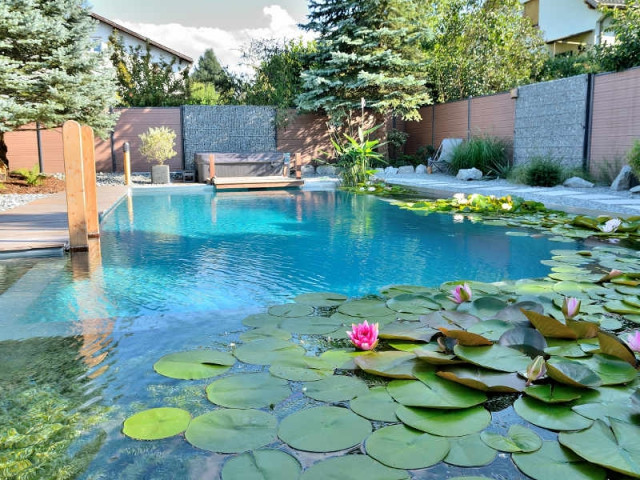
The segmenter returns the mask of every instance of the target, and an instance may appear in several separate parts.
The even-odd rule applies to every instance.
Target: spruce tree
[[[105,136],[115,123],[118,116],[109,112],[109,107],[116,103],[116,88],[114,71],[108,60],[93,51],[91,36],[95,29],[95,22],[90,18],[87,6],[82,0],[1,0],[0,5],[0,161],[8,165],[4,133],[33,122],[37,122],[46,127],[56,127],[68,119],[92,126],[99,136]]]
[[[320,36],[316,43],[316,52],[311,55],[311,67],[302,74],[304,91],[297,99],[298,107],[304,111],[323,111],[336,121],[342,121],[351,113],[360,109],[362,98],[366,101],[366,106],[381,115],[393,114],[406,119],[420,119],[418,108],[431,101],[425,87],[424,68],[424,54],[421,47],[422,37],[426,32],[420,22],[420,0],[311,0],[309,4],[309,21],[304,28],[318,32]]]

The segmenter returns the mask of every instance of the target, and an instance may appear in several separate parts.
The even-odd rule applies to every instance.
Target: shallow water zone
[[[577,250],[585,247],[578,243],[556,243],[543,236],[506,235],[507,229],[443,215],[420,216],[373,197],[351,195],[341,192],[281,192],[258,194],[236,193],[207,193],[137,194],[117,207],[103,223],[101,261],[79,265],[66,257],[37,261],[25,272],[6,262],[4,272],[13,272],[0,299],[2,312],[0,353],[3,425],[16,425],[15,430],[0,437],[3,458],[12,458],[11,466],[28,478],[49,478],[32,475],[15,452],[29,459],[31,445],[47,446],[46,473],[68,466],[70,477],[82,471],[81,478],[217,478],[227,456],[192,447],[181,435],[152,442],[135,441],[121,434],[123,420],[133,414],[153,407],[179,407],[195,417],[218,408],[204,394],[212,379],[187,381],[164,377],[153,371],[153,364],[165,354],[203,348],[229,352],[242,343],[243,319],[306,292],[333,291],[352,297],[377,294],[386,285],[407,284],[436,287],[445,281],[459,279],[482,282],[544,277],[551,269],[540,261],[552,259],[552,249]],[[499,454],[490,467],[470,469],[441,463],[412,474],[415,478],[443,478],[447,476],[488,474],[491,478],[527,478],[515,469],[508,455]],[[279,421],[304,408],[326,404],[304,395],[302,382],[290,382],[292,394],[270,409]],[[510,410],[494,407],[491,424],[502,433],[513,423],[525,423]],[[305,467],[327,455],[297,451],[277,440],[269,446],[292,453]],[[312,353],[328,348],[328,343],[300,334],[293,339]],[[266,367],[237,363],[229,373],[264,371]],[[37,432],[23,432],[28,424],[42,426]],[[544,438],[555,438],[555,434],[538,429]]]

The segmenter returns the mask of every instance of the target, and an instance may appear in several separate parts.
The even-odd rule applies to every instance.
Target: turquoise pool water
[[[485,281],[542,277],[550,270],[539,261],[551,258],[550,251],[559,245],[545,237],[506,235],[506,228],[480,224],[448,215],[420,216],[373,197],[334,192],[227,193],[216,195],[210,192],[159,194],[142,192],[121,203],[102,223],[102,265],[89,274],[85,267],[65,257],[29,261],[34,264],[0,296],[4,317],[0,323],[0,361],[7,372],[0,376],[3,388],[25,389],[43,385],[65,396],[73,409],[93,411],[98,404],[110,407],[98,430],[108,432],[83,478],[216,478],[223,456],[197,450],[179,438],[150,443],[130,441],[120,433],[122,420],[136,411],[157,406],[181,406],[195,415],[212,409],[202,392],[208,381],[183,383],[156,375],[151,368],[156,359],[167,353],[201,347],[228,349],[243,329],[240,322],[248,314],[263,310],[269,305],[285,302],[301,292],[329,290],[355,296],[374,294],[385,285],[404,283],[432,286],[454,279]],[[440,478],[443,471],[470,475],[478,471],[439,465],[420,478]],[[300,393],[293,395],[281,409],[282,416],[309,403]],[[76,383],[72,393],[56,391],[62,378]],[[300,459],[308,464],[320,457],[304,453]],[[504,478],[523,478],[510,466]],[[93,430],[74,449],[97,437]],[[29,381],[18,386],[9,379],[18,377]],[[562,248],[581,248],[579,244],[567,243]],[[5,271],[16,267],[4,261]],[[31,285],[29,293],[20,289]]]

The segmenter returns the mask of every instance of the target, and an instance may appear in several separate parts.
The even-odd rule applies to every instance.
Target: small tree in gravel
[[[147,132],[140,135],[141,144],[139,148],[139,152],[142,156],[146,157],[149,162],[155,162],[162,166],[166,160],[174,157],[178,153],[174,150],[176,134],[175,131],[167,127],[150,127]]]

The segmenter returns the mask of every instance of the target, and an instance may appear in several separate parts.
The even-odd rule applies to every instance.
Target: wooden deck
[[[212,182],[217,190],[242,189],[263,189],[290,188],[301,187],[305,182],[301,179],[292,179],[281,176],[255,176],[251,177],[215,177]]]
[[[66,198],[64,192],[58,193],[0,213],[0,253],[17,252],[44,249],[61,249],[68,243],[69,239]],[[126,186],[105,186],[97,188],[98,211],[105,212],[128,192]]]

